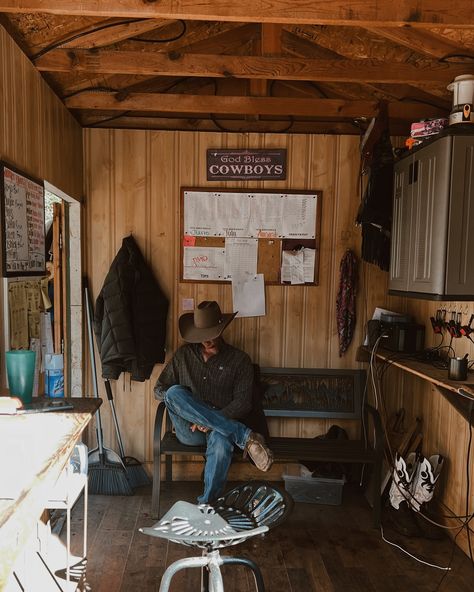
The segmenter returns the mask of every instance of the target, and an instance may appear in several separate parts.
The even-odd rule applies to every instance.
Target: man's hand
[[[209,431],[209,428],[197,424],[193,424],[190,426],[190,430],[193,432],[195,432],[197,430],[202,432],[205,433]]]

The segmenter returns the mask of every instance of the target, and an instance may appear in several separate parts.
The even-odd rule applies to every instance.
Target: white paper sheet
[[[248,194],[236,193],[227,193],[216,193],[216,228],[218,236],[235,237],[250,237],[249,229],[250,217],[250,200]]]
[[[310,239],[315,238],[317,196],[314,194],[302,194],[298,195],[291,195],[285,196],[283,200],[282,223],[282,236],[285,238],[293,238]]]
[[[241,276],[247,274],[256,276],[257,266],[258,240],[250,238],[226,238],[225,245],[225,264],[224,273],[226,279],[231,279],[235,276]]]
[[[304,262],[304,258],[303,249],[298,251],[282,251],[281,281],[284,282],[289,282],[294,285],[305,283]]]
[[[315,264],[316,250],[309,248],[303,248],[303,257],[304,277],[305,283],[314,283],[314,278]]]
[[[215,223],[216,221],[216,194],[209,192],[186,192],[184,194],[184,235],[193,236],[217,236]]]
[[[282,194],[250,194],[250,232],[251,236],[255,236],[261,238],[275,238],[281,235],[282,225],[282,211],[284,198]]]
[[[225,249],[221,247],[184,247],[183,266],[183,279],[189,279],[206,281],[207,280],[224,280]]]
[[[232,283],[233,311],[238,311],[236,316],[241,317],[265,316],[265,303],[264,274],[250,275],[246,274],[241,276],[233,278]]]

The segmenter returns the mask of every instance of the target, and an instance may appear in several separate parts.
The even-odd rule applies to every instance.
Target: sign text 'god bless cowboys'
[[[207,181],[240,180],[286,180],[286,149],[257,149],[253,150],[239,149],[207,149]]]

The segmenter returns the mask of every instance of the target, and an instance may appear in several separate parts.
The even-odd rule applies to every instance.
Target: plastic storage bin
[[[312,503],[332,505],[340,505],[342,501],[342,496],[344,479],[315,477],[308,475],[302,475],[301,470],[301,466],[297,466],[288,465],[283,476],[286,490],[296,502]]]

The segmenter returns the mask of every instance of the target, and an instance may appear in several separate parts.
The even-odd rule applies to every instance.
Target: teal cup
[[[6,352],[6,364],[8,381],[10,396],[19,397],[23,403],[28,403],[32,401],[32,396],[34,380],[34,375],[36,356],[36,352],[28,350],[12,350]]]

